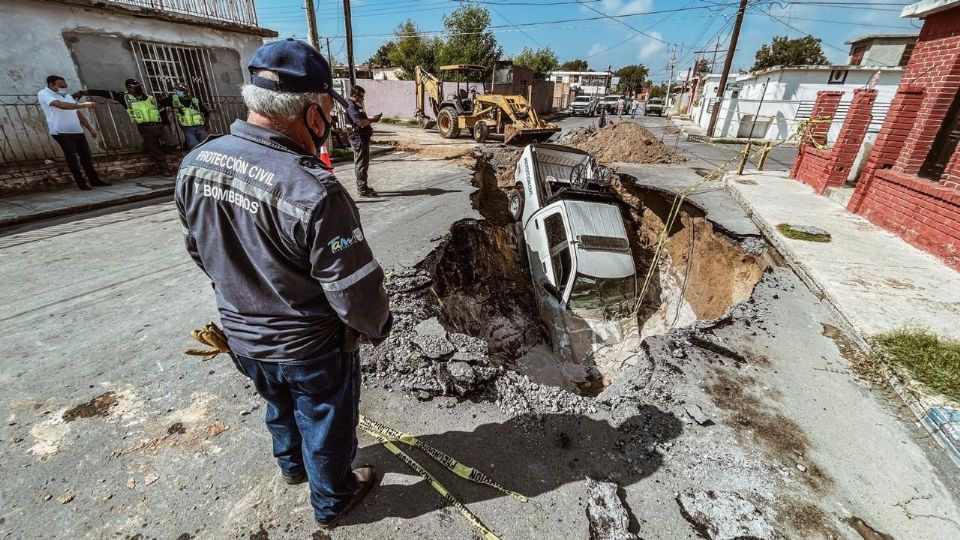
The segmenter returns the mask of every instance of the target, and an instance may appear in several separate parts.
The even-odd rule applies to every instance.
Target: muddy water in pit
[[[718,229],[697,206],[685,202],[668,235],[659,263],[653,270],[649,287],[635,318],[628,317],[625,322],[586,318],[567,311],[563,314],[564,324],[550,329],[541,319],[523,251],[521,228],[509,220],[506,210],[506,190],[513,186],[512,170],[519,152],[508,148],[498,153],[478,155],[473,181],[478,190],[471,199],[484,220],[463,220],[452,225],[449,237],[427,261],[434,274],[434,288],[440,303],[440,322],[449,330],[485,339],[495,361],[527,375],[536,382],[557,386],[586,395],[596,395],[612,382],[623,369],[643,360],[642,341],[649,336],[665,334],[669,329],[721,317],[736,303],[748,298],[766,268],[762,242],[755,238],[745,241],[733,238]],[[649,270],[655,246],[671,207],[673,196],[653,189],[637,186],[632,178],[623,176],[614,180],[614,193],[620,200],[635,260],[639,291]]]

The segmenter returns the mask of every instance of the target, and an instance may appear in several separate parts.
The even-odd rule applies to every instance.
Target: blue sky
[[[722,50],[726,48],[737,4],[736,0],[479,0],[479,4],[489,9],[496,36],[508,58],[525,48],[551,47],[562,61],[575,58],[586,58],[593,69],[617,68],[640,62],[648,67],[654,80],[666,79],[666,63],[675,46],[679,70],[691,66],[697,49],[715,49],[719,36]],[[919,33],[920,20],[899,18],[900,8],[911,3],[887,0],[750,0],[734,62],[734,68],[750,68],[756,49],[776,35],[801,36],[808,33],[822,39],[825,54],[832,63],[845,63],[849,46],[844,42],[866,34]],[[363,62],[388,39],[397,25],[410,17],[422,31],[442,30],[442,16],[456,8],[460,0],[352,0],[355,56],[358,63]],[[260,24],[279,32],[282,37],[306,38],[306,26],[302,0],[256,0]],[[315,0],[321,42],[330,37],[332,53],[341,61],[345,60],[342,0]],[[717,70],[722,64],[722,52],[717,55]]]

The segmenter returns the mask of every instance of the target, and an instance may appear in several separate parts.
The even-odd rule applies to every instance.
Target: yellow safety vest
[[[136,124],[149,123],[158,123],[161,121],[160,114],[155,98],[149,95],[146,100],[141,100],[129,93],[125,93],[124,97],[127,107],[127,112],[131,120]]]
[[[199,110],[199,101],[195,96],[190,99],[190,106],[182,106],[179,96],[173,94],[172,99],[174,106],[176,117],[179,124],[184,127],[189,127],[200,126],[204,124],[204,119]]]

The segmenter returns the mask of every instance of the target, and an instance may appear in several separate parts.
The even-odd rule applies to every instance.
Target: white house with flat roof
[[[575,90],[579,95],[607,95],[613,83],[613,73],[609,71],[553,71],[548,74],[547,79],[552,82],[569,84],[571,89]]]
[[[728,85],[722,102],[714,137],[763,139],[776,141],[788,138],[795,132],[799,122],[809,118],[818,91],[827,90],[843,91],[844,95],[828,134],[831,139],[836,136],[843,121],[854,89],[871,86],[879,91],[869,132],[875,134],[879,130],[903,73],[903,68],[847,65],[806,65],[802,66],[780,66],[739,75]],[[708,126],[713,108],[718,106],[718,76],[709,75],[691,112],[691,119],[704,128]]]

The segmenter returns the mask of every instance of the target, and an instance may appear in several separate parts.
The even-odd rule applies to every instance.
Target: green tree
[[[525,67],[531,69],[537,79],[543,79],[549,72],[554,70],[559,64],[557,57],[550,47],[534,50],[524,46],[522,51],[513,58],[513,63],[518,66]]]
[[[791,39],[787,36],[775,36],[771,43],[762,45],[755,55],[755,62],[751,68],[751,72],[776,66],[823,64],[828,63],[821,46],[821,40],[809,35],[802,38]]]
[[[580,59],[575,59],[573,60],[569,60],[560,65],[560,70],[567,71],[588,71],[588,64],[586,60]]]
[[[436,72],[437,49],[439,48],[438,39],[425,36],[421,34],[413,22],[409,20],[399,25],[395,32],[396,36],[392,42],[396,45],[387,52],[387,56],[391,65],[401,68],[400,79],[413,79],[415,71],[415,67],[419,65],[432,73]]]
[[[397,43],[391,40],[382,45],[368,60],[367,63],[372,67],[389,67],[393,64],[389,57],[390,53],[397,48]]]
[[[618,89],[620,93],[627,95],[632,95],[642,88],[648,74],[648,69],[642,64],[624,66],[616,71],[615,75],[619,77]]]
[[[491,18],[487,9],[468,2],[462,4],[450,14],[442,16],[446,40],[439,46],[438,62],[440,65],[457,64],[471,64],[485,66],[488,71],[493,69],[502,54],[502,49],[497,42],[496,38],[490,29]]]
[[[655,85],[651,87],[650,97],[655,97],[664,98],[666,95],[666,84],[661,84],[659,85]]]
[[[697,61],[694,67],[694,75],[700,74],[709,73],[711,69],[711,62],[705,59],[702,59]]]

